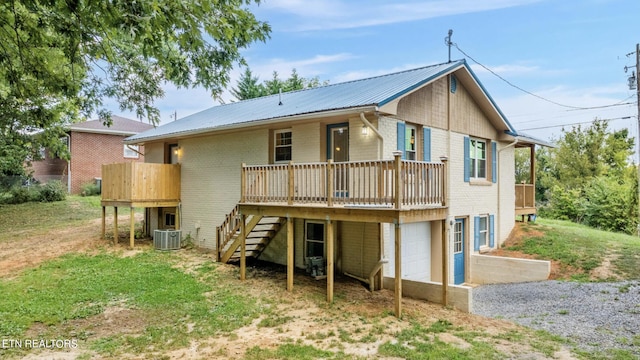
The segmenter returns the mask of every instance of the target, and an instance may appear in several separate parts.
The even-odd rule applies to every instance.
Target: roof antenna
[[[450,29],[449,28],[448,35],[445,39],[445,43],[448,47],[448,63],[451,63],[451,47],[453,44],[451,41],[451,39],[453,31],[454,30]]]
[[[280,106],[283,105],[282,100],[282,90],[283,89],[279,88],[279,101],[278,105]]]

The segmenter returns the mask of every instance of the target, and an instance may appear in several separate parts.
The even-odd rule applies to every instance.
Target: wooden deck
[[[179,229],[180,224],[179,211],[181,182],[180,184],[180,164],[165,164],[128,162],[102,165],[102,189],[101,193],[102,217],[102,238],[105,238],[105,228],[106,206],[114,206],[114,242],[117,243],[118,229],[118,207],[130,207],[130,247],[134,248],[134,208],[161,207],[176,207],[176,220],[175,229]]]
[[[537,211],[535,201],[535,184],[515,184],[515,211],[516,215],[529,215],[536,214]]]
[[[440,216],[446,212],[441,210],[446,208],[446,193],[445,164],[402,160],[398,158],[394,160],[385,160],[335,163],[331,162],[297,164],[292,162],[288,164],[242,166],[240,207],[253,213],[263,213],[272,212],[275,217],[283,213],[295,214],[309,218],[315,218],[314,213],[333,213],[337,218],[354,220],[352,215],[366,216],[373,221],[382,221],[398,217],[398,213],[404,211],[422,213],[434,211]],[[375,213],[380,214],[383,219],[376,219]]]
[[[102,206],[152,207],[164,207],[177,206],[180,201],[180,164],[165,164],[128,162],[102,165]]]

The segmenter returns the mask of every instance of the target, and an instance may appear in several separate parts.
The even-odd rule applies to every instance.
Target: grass
[[[602,264],[603,260],[608,256],[618,275],[626,279],[640,279],[640,269],[637,265],[640,261],[640,238],[624,234],[603,231],[565,221],[550,220],[538,218],[537,223],[526,223],[522,225],[525,235],[520,244],[505,248],[509,250],[515,250],[530,254],[537,255],[540,259],[556,260],[564,267],[577,269],[583,273],[572,276],[574,281],[588,280],[588,273]]]
[[[147,251],[133,257],[119,257],[113,254],[85,255],[68,255],[25,272],[18,278],[0,282],[0,335],[4,338],[23,338],[29,329],[38,324],[44,325],[48,332],[40,335],[61,338],[77,337],[83,327],[81,319],[89,319],[114,306],[131,310],[132,317],[140,324],[141,333],[138,337],[116,333],[91,342],[88,347],[102,354],[116,356],[122,352],[141,353],[152,347],[157,350],[164,350],[187,346],[192,338],[207,337],[224,332],[229,332],[246,325],[259,316],[262,309],[260,301],[227,287],[214,287],[215,277],[204,282],[171,266],[178,260],[170,254],[151,251]],[[74,333],[67,333],[65,328],[72,328]],[[189,331],[188,323],[196,330]]]
[[[13,238],[17,232],[24,235],[41,233],[48,230],[68,227],[101,217],[100,196],[85,197],[77,196],[68,196],[65,201],[45,203],[32,202],[15,205],[0,205],[0,224],[0,243]]]

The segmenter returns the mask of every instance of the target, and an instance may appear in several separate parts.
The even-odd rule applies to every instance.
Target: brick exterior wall
[[[75,132],[71,131],[71,194],[80,194],[82,185],[88,182],[93,182],[95,178],[101,177],[101,164],[128,162],[144,162],[144,156],[141,155],[137,158],[124,158],[124,146],[123,139],[128,136],[79,132]],[[139,152],[144,153],[144,147],[140,146]]]

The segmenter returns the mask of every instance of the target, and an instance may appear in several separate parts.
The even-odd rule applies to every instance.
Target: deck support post
[[[106,206],[102,206],[101,227],[101,239],[103,239],[104,241],[106,234]]]
[[[287,217],[287,224],[286,222],[287,230],[287,291],[293,291],[294,269],[294,244],[293,221],[291,217]]]
[[[396,222],[395,225],[395,286],[394,290],[395,296],[395,311],[396,317],[400,318],[402,314],[402,306],[401,302],[402,298],[402,268],[401,263],[402,259],[401,244],[401,227],[400,223]]]
[[[395,209],[398,210],[402,209],[403,196],[402,192],[403,188],[402,164],[401,157],[403,152],[398,150],[393,152],[394,157],[395,177]]]
[[[241,213],[240,218],[240,234],[241,242],[240,265],[240,280],[244,281],[246,278],[246,228],[245,230],[246,224],[246,215]]]
[[[327,242],[326,246],[327,254],[327,302],[331,303],[333,302],[334,288],[334,230],[333,221],[327,219],[326,224],[326,238]]]
[[[134,207],[131,207],[130,210],[130,248],[132,249],[134,248],[135,230],[135,218]]]
[[[118,241],[118,210],[117,206],[114,206],[114,218],[113,222],[114,226],[114,245],[117,245]]]

